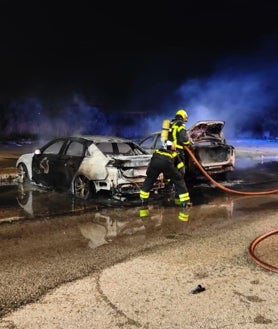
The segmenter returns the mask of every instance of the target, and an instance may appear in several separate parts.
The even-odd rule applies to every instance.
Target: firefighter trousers
[[[176,192],[179,195],[188,194],[188,190],[185,182],[184,177],[175,166],[171,158],[161,155],[154,155],[151,160],[146,173],[147,175],[145,180],[141,189],[145,192],[149,192],[153,186],[156,180],[160,173],[163,173],[165,179],[169,179],[174,184]]]

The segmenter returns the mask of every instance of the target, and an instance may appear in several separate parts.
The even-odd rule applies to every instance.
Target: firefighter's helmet
[[[183,121],[187,122],[186,121],[188,120],[188,116],[186,111],[185,110],[181,108],[182,109],[180,109],[176,112],[176,116],[178,116],[182,117]]]

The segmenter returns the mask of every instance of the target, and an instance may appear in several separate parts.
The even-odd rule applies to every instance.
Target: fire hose
[[[227,192],[236,194],[253,196],[266,195],[278,193],[278,189],[260,192],[250,192],[233,190],[226,187],[214,180],[205,170],[196,158],[193,152],[191,151],[189,147],[185,146],[185,149],[188,153],[194,162],[207,179],[212,182],[215,186]],[[259,242],[272,235],[277,234],[278,234],[278,229],[276,229],[276,230],[268,232],[259,236],[250,244],[249,249],[249,253],[251,257],[257,264],[266,269],[273,272],[278,273],[278,268],[267,263],[259,259],[255,254],[255,248]]]
[[[278,189],[266,191],[256,192],[239,191],[230,189],[224,186],[213,179],[206,171],[196,158],[194,154],[190,149],[188,146],[184,146],[185,149],[188,153],[196,165],[207,179],[212,182],[215,186],[227,192],[242,195],[250,195],[254,196],[259,195],[265,195],[274,194],[278,193]]]
[[[265,262],[258,258],[255,254],[255,249],[258,244],[262,241],[268,237],[272,236],[270,235],[278,234],[278,229],[271,231],[263,234],[259,236],[250,244],[249,249],[249,253],[252,258],[257,264],[266,269],[273,272],[278,273],[278,268],[272,265]]]

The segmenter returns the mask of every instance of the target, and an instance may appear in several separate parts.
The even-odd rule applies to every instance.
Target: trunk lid
[[[199,121],[187,130],[189,138],[194,142],[192,143],[211,141],[225,144],[225,139],[222,131],[225,124],[225,122],[221,120],[206,120],[204,121]]]

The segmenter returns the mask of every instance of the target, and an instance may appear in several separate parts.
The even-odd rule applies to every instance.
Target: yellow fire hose
[[[274,194],[278,193],[278,189],[266,191],[258,192],[250,192],[233,190],[226,187],[214,180],[205,170],[196,158],[195,156],[188,146],[184,146],[185,149],[188,153],[194,162],[206,178],[207,178],[217,187],[227,192],[242,195],[251,195],[249,196],[264,195]]]

